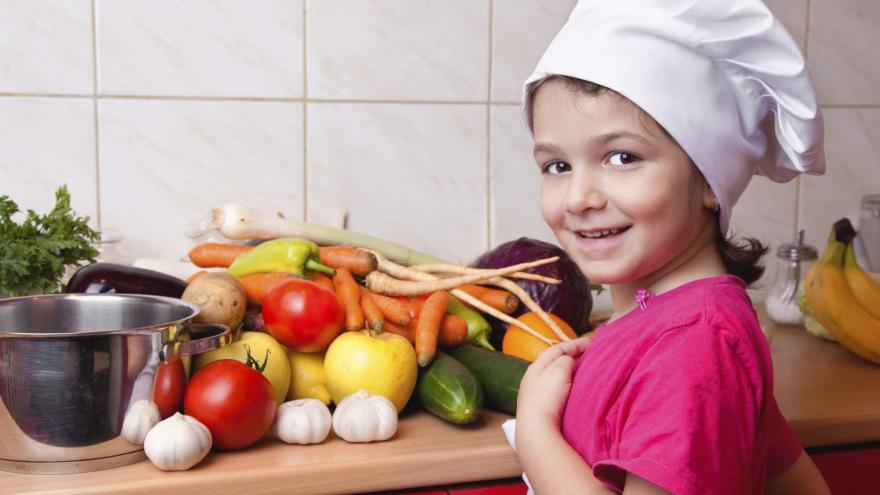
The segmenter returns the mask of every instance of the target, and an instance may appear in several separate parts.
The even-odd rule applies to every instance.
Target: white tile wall
[[[310,104],[308,111],[308,214],[309,220],[336,225],[341,210],[348,214],[348,229],[386,239],[452,261],[469,261],[483,251],[487,244],[486,106],[482,105],[436,105],[352,103]]]
[[[9,195],[18,205],[22,212],[32,209],[42,214],[49,212],[55,203],[54,193],[61,184],[67,183],[73,209],[81,216],[89,215],[92,226],[98,226],[96,165],[93,103],[90,99],[9,97],[0,99],[0,195]],[[21,221],[23,213],[15,218]]]
[[[303,0],[189,0],[185,2],[173,0],[96,0],[99,91],[106,94],[218,97],[217,96],[294,98],[302,96],[303,65],[302,60],[302,42]]]
[[[530,138],[520,119],[521,85],[575,0],[227,0],[157,1],[115,0],[0,0],[0,194],[10,194],[25,207],[48,209],[57,184],[69,183],[75,208],[123,231],[127,249],[137,256],[178,258],[190,247],[182,232],[188,220],[225,201],[238,200],[262,210],[336,224],[339,210],[348,211],[350,227],[463,262],[494,244],[524,235],[553,241],[540,217]],[[776,185],[757,178],[735,209],[732,225],[742,234],[757,236],[774,248],[804,227],[811,243],[820,244],[831,222],[844,215],[857,216],[860,195],[879,191],[880,65],[878,59],[880,8],[874,0],[766,0],[808,55],[828,120],[829,176]]]
[[[525,123],[520,105],[493,105],[491,109],[491,150],[490,169],[491,199],[491,245],[497,245],[526,235],[549,242],[556,243],[555,236],[543,220],[540,211],[540,174],[533,158],[531,135]]]
[[[860,200],[863,195],[880,193],[880,108],[856,109],[841,108],[837,109],[826,109],[826,152],[828,167],[826,175],[821,177],[803,177],[803,187],[800,203],[800,209],[803,227],[810,242],[819,247],[824,245],[832,224],[843,217],[848,217],[856,226],[860,212]]]
[[[798,185],[796,180],[783,184],[775,183],[761,176],[753,179],[733,210],[730,233],[738,239],[755,237],[770,248],[764,260],[765,271],[763,277],[752,286],[752,297],[763,299],[771,287],[775,277],[776,259],[776,250],[780,245],[794,242],[796,227],[797,189]]]
[[[90,0],[0,0],[0,92],[26,93],[93,94],[92,17]]]
[[[522,96],[523,82],[532,72],[543,52],[556,33],[564,24],[576,1],[572,0],[495,0],[493,5],[492,54],[492,101],[520,103]]]
[[[303,213],[303,186],[302,105],[297,103],[213,101],[103,100],[99,104],[100,167],[102,225],[120,229],[124,234],[128,248],[134,255],[176,259],[184,256],[193,244],[184,234],[190,222],[210,213],[211,208],[231,202],[238,202],[271,213],[281,210],[288,218],[300,219]]]
[[[309,2],[307,41],[309,68],[308,95],[313,98],[398,100],[463,101],[486,100],[488,89],[489,48],[488,44],[489,2],[468,0],[423,0],[416,2],[393,0],[322,0]]]
[[[880,2],[873,0],[811,0],[808,58],[813,70],[814,79],[822,101],[827,105],[880,105],[880,52],[877,48],[880,44],[880,31],[877,26],[880,21]]]

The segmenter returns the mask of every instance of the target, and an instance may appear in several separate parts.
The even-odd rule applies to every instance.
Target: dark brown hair
[[[720,230],[720,213],[715,211],[715,234],[714,238],[716,249],[727,272],[740,278],[749,286],[760,279],[765,269],[761,262],[768,249],[759,239],[747,237],[737,240],[733,233],[726,237]],[[535,97],[540,86],[551,80],[560,80],[573,92],[590,96],[595,96],[605,93],[610,93],[623,98],[623,96],[611,89],[592,82],[561,75],[553,75],[529,85],[524,108],[526,120],[529,128],[533,134],[534,115],[533,111]],[[674,141],[673,137],[657,122],[648,113],[637,106],[647,129],[657,129]],[[700,173],[695,165],[693,169]]]

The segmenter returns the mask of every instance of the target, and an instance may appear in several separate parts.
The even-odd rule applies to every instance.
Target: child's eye
[[[554,161],[545,165],[542,170],[543,174],[554,175],[560,174],[570,170],[570,167],[567,163],[559,161]]]
[[[619,167],[624,167],[632,165],[640,160],[640,158],[632,153],[624,152],[615,152],[610,155],[609,160],[612,165]]]

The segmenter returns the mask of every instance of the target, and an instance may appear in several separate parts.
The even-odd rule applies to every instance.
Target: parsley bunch
[[[82,261],[94,262],[98,252],[89,242],[98,238],[98,234],[88,226],[88,218],[77,217],[70,207],[70,196],[66,186],[62,186],[55,192],[56,202],[55,207],[49,214],[41,216],[30,209],[20,226],[12,220],[12,216],[19,211],[18,205],[6,195],[0,196],[0,291],[13,296],[24,295],[31,291],[46,293],[59,292],[63,289],[61,281],[66,265],[78,265]]]

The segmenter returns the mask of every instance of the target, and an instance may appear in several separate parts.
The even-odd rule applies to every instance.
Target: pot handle
[[[170,342],[163,345],[160,357],[163,362],[172,356],[189,356],[204,353],[227,345],[232,342],[233,336],[231,330],[227,325],[217,324],[213,324],[193,323],[190,330],[193,335],[199,335],[199,338],[195,338],[188,340]]]

